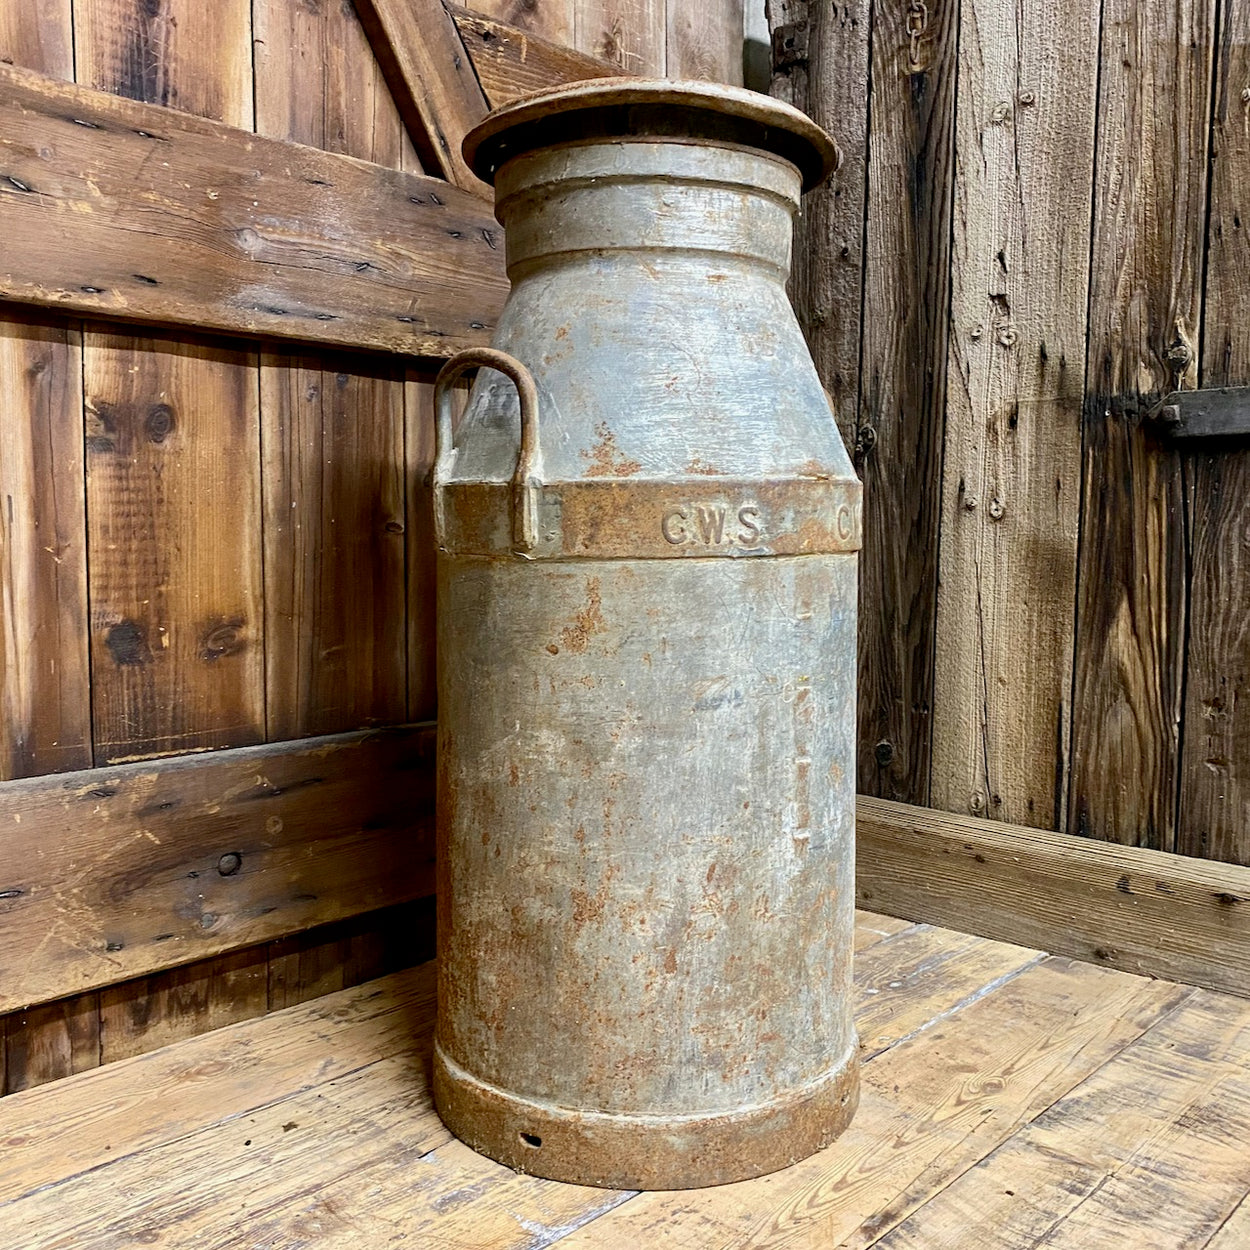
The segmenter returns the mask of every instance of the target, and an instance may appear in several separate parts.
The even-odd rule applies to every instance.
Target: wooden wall
[[[425,477],[431,458],[430,372],[394,358],[81,320],[4,305],[0,330],[0,782],[143,760],[428,719],[434,716],[432,541]],[[55,77],[402,170],[423,166],[351,0],[0,0],[0,60]],[[366,978],[430,953],[429,906],[419,902],[0,1017],[0,1092],[18,1089]],[[483,14],[613,61],[628,72],[742,81],[742,0],[687,4],[674,0],[478,0]]]
[[[1250,7],[1213,0],[1027,0],[1007,5],[987,0],[851,0],[833,7],[804,0],[771,0],[777,94],[797,102],[841,137],[848,156],[832,187],[809,198],[794,292],[867,488],[862,590],[859,790],[874,796],[1219,860],[1250,864],[1250,450],[1176,451],[1148,416],[1160,396],[1178,387],[1250,384],[1250,246],[1245,225],[1250,189]]]

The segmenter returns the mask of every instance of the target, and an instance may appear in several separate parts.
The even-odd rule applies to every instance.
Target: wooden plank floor
[[[432,1109],[427,1086],[434,985],[429,965],[0,1100],[0,1246],[36,1250],[154,1246],[207,1248],[386,1247],[597,1250],[864,1247],[970,1250],[1034,1247],[1246,1250],[1250,1245],[1250,1001],[1137,977],[967,935],[861,913],[857,925],[857,1012],[865,1062],[860,1113],[832,1148],[779,1174],[717,1189],[643,1194],[583,1188],[523,1177],[476,1155],[448,1134]]]

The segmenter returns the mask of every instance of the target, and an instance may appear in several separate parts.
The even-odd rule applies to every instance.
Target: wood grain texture
[[[522,31],[540,36],[551,42],[571,46],[575,43],[575,6],[578,0],[473,0],[471,7],[475,12],[504,22]]]
[[[961,11],[942,518],[933,713],[932,803],[938,807],[1043,828],[1058,828],[1066,818],[1067,754],[1079,513],[1087,269],[1093,170],[1099,27],[1097,11],[1081,0],[1005,5],[989,0],[964,0]]]
[[[83,369],[87,416],[87,491],[92,632],[92,710],[96,764],[210,748],[243,746],[263,740],[265,727],[257,383],[253,353],[214,342],[139,338],[97,330],[87,335]]]
[[[258,134],[292,141],[396,169],[423,170],[352,3],[309,3],[305,0],[267,0],[253,6],[252,22],[255,53],[255,129]]]
[[[99,1064],[109,1063],[265,1013],[268,1000],[267,949],[254,947],[219,958],[161,972],[133,981],[102,989],[99,993]]]
[[[445,356],[470,343],[486,343],[507,289],[498,226],[480,199],[439,181],[249,134],[215,123],[0,67],[0,145],[10,174],[36,194],[0,186],[0,225],[22,245],[7,250],[0,295],[81,312],[421,355]],[[144,222],[142,231],[128,228],[128,218]]]
[[[602,60],[514,26],[469,10],[451,6],[458,28],[490,107],[498,108],[523,96],[554,87],[562,83],[621,74],[621,68],[613,61]]]
[[[857,897],[859,904],[915,921],[949,926],[1149,976],[1164,977],[1250,997],[1250,869],[1208,863],[1176,855],[974,819],[860,796],[857,805]]]
[[[194,1037],[138,1059],[105,1066],[85,1082],[68,1083],[7,1099],[0,1106],[7,1139],[22,1138],[22,1148],[0,1153],[0,1201],[7,1203],[29,1191],[32,1179],[57,1171],[66,1176],[90,1168],[107,1153],[115,1157],[157,1145],[326,1081],[332,1082],[380,1060],[403,1053],[430,1033],[434,1003],[433,964],[392,977],[388,983],[351,990],[215,1034]],[[60,1108],[55,1116],[47,1114],[54,1101]],[[229,1081],[211,1078],[228,1071]]]
[[[264,739],[264,708],[257,390],[254,358],[222,344],[154,340],[89,328],[83,338],[83,380],[88,444],[87,489],[94,757],[97,764],[201,748],[246,745]],[[241,0],[206,7],[193,0],[164,0],[155,6],[134,0],[91,0],[75,8],[75,66],[79,83],[152,105],[175,108],[250,130],[253,122],[250,4]],[[157,284],[161,277],[144,267],[137,271]],[[73,129],[98,139],[98,133],[71,123]]]
[[[82,383],[81,334],[77,327],[35,316],[16,315],[0,321],[0,391],[8,408],[0,426],[0,733],[0,779],[83,768],[92,762],[87,617],[86,525],[83,496]]]
[[[6,937],[0,956],[0,1010],[11,1010],[169,968],[431,893],[432,883],[433,732],[409,729],[276,745],[4,784],[0,789],[0,821],[6,833],[6,871],[0,901]]]
[[[396,105],[419,152],[424,168],[461,188],[490,199],[493,192],[474,175],[463,159],[460,146],[467,131],[487,114],[488,105],[455,21],[441,0],[356,0],[355,5]]]
[[[677,0],[667,0],[665,75],[671,79],[700,80],[742,85],[744,33],[743,0],[718,0],[713,4],[693,4]]]
[[[35,1007],[7,1018],[4,1037],[5,1051],[3,1094],[11,1094],[97,1067],[100,1061],[99,995],[92,992]]]
[[[250,0],[216,0],[210,5],[194,0],[74,0],[74,54],[77,82],[135,100],[163,106],[251,130],[253,122],[253,80]]]
[[[859,792],[916,803],[929,802],[941,456],[946,392],[946,338],[958,7],[953,0],[928,5],[927,24],[913,51],[903,4],[879,7],[874,18],[872,61],[873,100],[868,180],[859,467],[865,486],[865,545],[860,557]]]
[[[0,5],[0,63],[20,66],[69,81],[74,79],[74,41],[72,19],[73,0],[43,0],[37,5],[26,3],[22,0],[4,0]]]
[[[272,740],[406,720],[405,484],[402,367],[357,356],[263,353],[261,362],[262,488],[264,496],[267,735]],[[263,133],[399,168],[413,168],[414,153],[359,20],[350,5],[309,6],[290,0],[274,0],[257,10],[266,55],[257,80],[257,130]]]
[[[1250,598],[1250,452],[1243,447],[1195,453],[1188,458],[1190,517],[1190,595],[1177,851],[1250,866],[1250,625],[1245,608]],[[1250,385],[1250,98],[1250,8],[1232,3],[1222,8],[1215,102],[1200,385],[1206,387]]]
[[[666,73],[667,10],[664,0],[574,0],[575,45],[584,52],[617,66],[619,73],[651,77],[664,77]]]
[[[1250,1190],[1250,1157],[1242,1137],[1250,1106],[1250,1004],[1199,992],[1122,1051],[1074,1091],[1061,1098],[987,1158],[934,1197],[875,1245],[884,1250],[964,1250],[970,1224],[994,1229],[999,1245],[1044,1245],[1096,1250],[1142,1246],[1202,1246]]]
[[[854,451],[859,419],[861,310],[863,301],[865,205],[868,170],[868,112],[871,6],[868,0],[853,0],[834,6],[803,0],[770,0],[769,11],[774,43],[773,95],[803,110],[835,137],[843,159],[830,180],[804,197],[796,228],[790,294],[823,385],[830,395],[845,442]]]
[[[7,409],[0,425],[0,682],[0,779],[86,767],[91,761],[90,695],[87,650],[86,540],[82,492],[81,331],[79,325],[9,308],[0,324],[0,393]],[[69,0],[55,0],[39,6],[6,0],[0,3],[0,60],[64,79],[73,78],[73,30]]]
[[[401,370],[384,365],[367,372],[358,360],[288,357],[265,353],[261,400],[264,416],[265,567],[267,737],[276,740],[404,721],[407,709],[407,666],[405,549],[404,393]]]
[[[434,375],[410,370],[405,382],[405,418],[407,569],[407,674],[408,720],[419,721],[437,716],[436,649],[436,552],[431,475],[434,461],[434,421],[433,398]]]
[[[982,956],[995,946],[946,931],[908,928],[865,946],[856,1015],[865,1036],[882,1019],[896,1037],[864,1063],[861,1112],[834,1146],[772,1176],[713,1189],[637,1195],[563,1185],[511,1173],[452,1140],[432,1110],[426,1076],[435,999],[430,966],[109,1066],[78,1081],[18,1095],[0,1106],[0,1134],[23,1147],[0,1156],[1,1227],[23,1230],[23,1250],[110,1247],[137,1234],[176,1249],[238,1246],[238,1224],[218,1218],[224,1202],[245,1212],[249,1238],[276,1246],[379,1245],[400,1235],[421,1244],[514,1250],[559,1242],[574,1250],[642,1245],[660,1250],[823,1250],[828,1247],[1048,1244],[1093,1249],[1181,1244],[1235,1246],[1250,1180],[1243,1136],[1250,1117],[1246,1039],[1250,1003],[1016,949],[998,977]]]
[[[1160,7],[1108,0],[1103,15],[1090,289],[1082,528],[1077,613],[1069,830],[1087,836],[1167,850],[1175,846],[1182,651],[1185,628],[1184,515],[1180,455],[1162,444],[1142,418],[1161,393],[1195,384],[1205,222],[1215,3],[1211,0],[1186,0]]]

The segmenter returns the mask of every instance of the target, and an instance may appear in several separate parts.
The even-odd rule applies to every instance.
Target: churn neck
[[[798,169],[804,192],[824,181],[836,168],[840,157],[834,139],[797,109],[759,93],[718,84],[607,77],[528,97],[492,113],[467,135],[462,146],[465,160],[479,177],[493,185],[497,171],[510,159],[563,144],[630,139],[700,142],[756,150],[789,162]]]

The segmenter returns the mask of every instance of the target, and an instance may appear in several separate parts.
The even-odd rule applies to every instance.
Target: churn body
[[[452,445],[445,393],[435,485],[439,559],[439,1001],[434,1070],[436,1104],[451,1129],[478,1150],[528,1173],[620,1188],[674,1188],[730,1181],[780,1168],[829,1143],[851,1118],[857,1095],[856,1040],[851,1015],[856,615],[861,492],[785,293],[793,217],[803,181],[816,181],[832,162],[832,143],[801,115],[764,98],[724,88],[610,80],[565,91],[491,116],[465,145],[479,172],[494,177],[513,288],[485,362]]]

